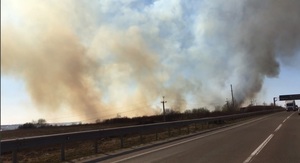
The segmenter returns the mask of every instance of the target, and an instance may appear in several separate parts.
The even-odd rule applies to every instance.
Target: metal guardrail
[[[217,121],[222,120],[226,120],[242,118],[250,116],[269,113],[277,111],[281,111],[281,109],[274,109],[274,110],[246,113],[224,116],[205,118],[188,120],[168,122],[159,123],[124,127],[105,129],[93,130],[87,131],[73,132],[60,134],[56,134],[40,136],[27,137],[14,139],[1,140],[1,154],[3,153],[12,152],[13,162],[17,162],[17,152],[24,149],[30,149],[39,147],[43,147],[51,145],[61,145],[61,160],[64,161],[65,159],[65,144],[70,142],[74,142],[88,140],[95,140],[95,152],[97,153],[98,149],[97,140],[103,138],[116,137],[120,137],[121,141],[121,147],[123,147],[123,136],[131,134],[141,134],[157,133],[168,129],[182,127],[188,127],[193,124],[204,123],[208,123]]]

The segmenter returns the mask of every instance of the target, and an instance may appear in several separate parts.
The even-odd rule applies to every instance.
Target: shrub
[[[35,124],[31,123],[26,123],[24,124],[19,126],[18,129],[28,129],[37,128],[37,126]]]

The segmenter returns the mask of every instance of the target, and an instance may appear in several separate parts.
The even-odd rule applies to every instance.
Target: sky
[[[231,97],[229,85],[233,85],[234,98],[239,106],[248,106],[252,100],[255,104],[272,103],[274,97],[285,94],[300,94],[300,21],[299,2],[291,0],[280,1],[262,0],[230,0],[226,1],[208,0],[172,0],[168,1],[158,0],[103,0],[99,1],[55,0],[38,1],[34,0],[1,0],[1,124],[20,124],[43,118],[48,122],[93,122],[97,119],[101,120],[118,116],[138,116],[160,114],[162,107],[161,101],[163,95],[167,101],[166,107],[178,111],[203,107],[213,111],[217,106],[223,106]],[[283,106],[285,102],[276,102]]]

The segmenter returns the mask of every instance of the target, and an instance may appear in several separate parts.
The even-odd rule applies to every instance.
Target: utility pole
[[[232,84],[229,86],[231,86],[231,90],[232,102],[232,107],[234,110],[234,100],[233,91]]]
[[[273,97],[273,103],[275,107],[276,105],[277,98],[275,97]]]
[[[166,103],[168,102],[164,100],[164,96],[163,95],[163,100],[161,102],[163,105],[163,113],[164,121],[166,121],[166,116],[165,107],[165,103]]]
[[[229,102],[227,98],[226,99],[227,109],[229,109]]]

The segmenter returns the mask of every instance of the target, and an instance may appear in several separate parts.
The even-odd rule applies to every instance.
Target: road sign
[[[280,101],[295,100],[300,100],[300,94],[292,94],[290,95],[280,95],[279,98]]]

